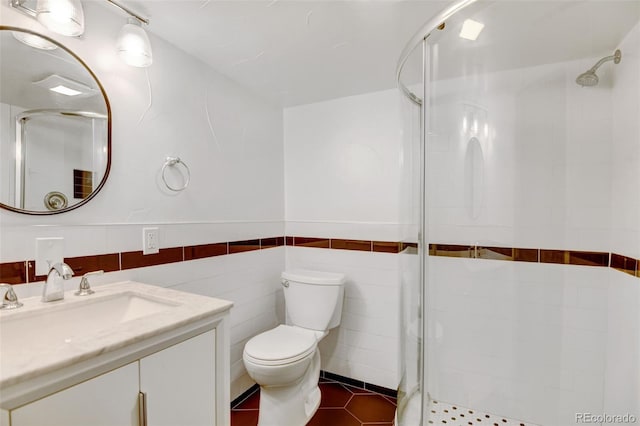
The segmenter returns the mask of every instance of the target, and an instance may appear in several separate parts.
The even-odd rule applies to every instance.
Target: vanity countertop
[[[73,291],[66,292],[64,300],[44,303],[37,297],[22,299],[23,307],[14,310],[0,311],[0,394],[6,394],[8,389],[25,387],[33,388],[40,381],[51,386],[55,382],[63,382],[71,376],[79,377],[76,368],[85,376],[113,368],[118,363],[130,361],[136,356],[148,354],[162,345],[166,347],[187,334],[195,335],[205,327],[212,328],[212,321],[223,315],[234,305],[228,301],[131,281],[126,281],[93,287],[94,294],[81,297],[75,296]]]

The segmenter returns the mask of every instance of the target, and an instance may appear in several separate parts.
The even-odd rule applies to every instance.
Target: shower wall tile
[[[574,265],[466,259],[447,257],[429,257],[430,288],[432,337],[427,345],[434,348],[430,369],[432,396],[437,399],[452,400],[515,418],[524,418],[539,424],[569,424],[568,408],[582,401],[585,410],[602,410],[603,388],[589,384],[601,383],[604,374],[607,354],[608,294],[616,275],[627,276],[609,268],[597,268]],[[545,410],[539,409],[541,403],[548,403]]]
[[[638,23],[618,47],[623,52],[624,66],[614,66],[612,72],[612,113],[614,122],[611,152],[613,165],[611,182],[612,204],[612,245],[615,249],[612,258],[612,267],[624,272],[613,275],[608,292],[607,366],[604,381],[605,390],[604,401],[605,412],[630,412],[640,419],[640,321],[640,287],[638,283],[640,264],[640,193],[639,189],[640,175],[640,114],[640,82],[638,78],[640,71],[640,57],[632,52],[640,52],[640,23]],[[633,259],[636,259],[636,276],[632,277]]]

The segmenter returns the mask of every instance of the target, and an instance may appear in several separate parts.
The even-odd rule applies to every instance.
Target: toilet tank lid
[[[347,277],[342,273],[327,272],[302,269],[294,269],[292,270],[285,271],[281,274],[282,279],[310,284],[323,285],[343,285]]]

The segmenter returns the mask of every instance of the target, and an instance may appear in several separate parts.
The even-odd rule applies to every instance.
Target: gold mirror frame
[[[98,194],[103,187],[107,180],[110,172],[112,157],[112,146],[111,142],[112,136],[112,117],[110,103],[105,90],[101,83],[95,74],[81,58],[68,48],[57,41],[36,32],[22,28],[10,26],[0,25],[0,31],[15,31],[35,35],[55,45],[63,51],[67,53],[81,65],[93,79],[99,89],[104,101],[107,114],[106,135],[106,142],[107,156],[104,174],[101,180],[92,192],[85,198],[71,206],[62,208],[58,210],[28,210],[5,204],[0,201],[0,208],[19,213],[31,215],[49,215],[58,214],[74,210],[86,204]]]

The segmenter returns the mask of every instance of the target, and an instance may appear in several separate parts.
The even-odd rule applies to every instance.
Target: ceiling
[[[450,1],[422,0],[361,0],[339,1],[293,0],[130,0],[121,2],[133,10],[150,19],[149,31],[204,61],[216,70],[242,85],[282,106],[292,106],[395,87],[395,67],[401,51],[409,39],[426,21],[445,7]]]
[[[149,31],[197,57],[224,75],[275,103],[286,107],[396,87],[395,70],[401,51],[414,34],[436,14],[451,4],[452,0],[122,0],[122,4],[150,19]],[[640,0],[571,0],[543,1],[512,0],[508,1],[480,1],[448,20],[445,30],[434,33],[429,39],[432,47],[439,46],[439,78],[454,77],[470,73],[489,72],[585,58],[593,58],[609,54],[640,18]],[[471,17],[484,23],[486,28],[477,42],[459,39],[458,33],[464,19]],[[406,84],[418,79],[420,65],[412,64],[403,79]]]

